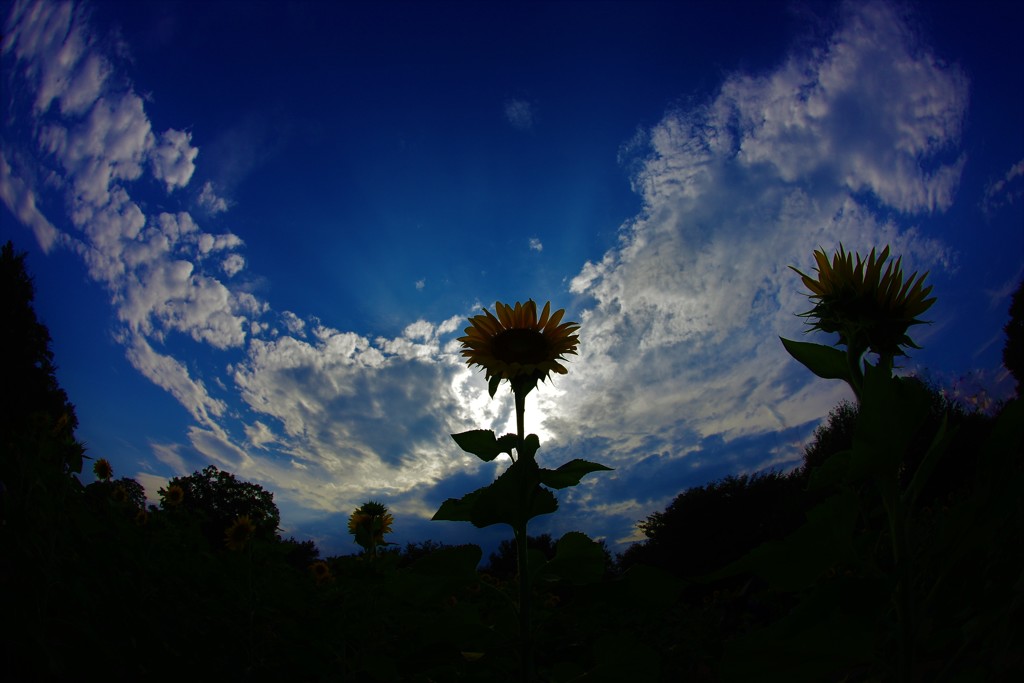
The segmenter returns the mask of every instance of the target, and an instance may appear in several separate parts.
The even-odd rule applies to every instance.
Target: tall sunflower
[[[933,286],[923,287],[927,272],[920,276],[915,272],[905,279],[901,266],[902,257],[890,262],[883,273],[882,269],[889,257],[888,245],[878,255],[873,248],[866,261],[858,254],[847,252],[841,245],[830,262],[824,250],[815,250],[817,278],[812,277],[791,266],[811,293],[808,297],[815,303],[812,309],[799,315],[808,319],[811,328],[839,335],[839,342],[857,357],[867,351],[876,353],[889,364],[895,356],[905,355],[903,347],[919,348],[907,334],[908,327],[926,322],[917,318],[937,300],[928,297]]]
[[[237,518],[227,530],[225,534],[225,543],[230,550],[237,551],[243,549],[252,538],[255,533],[255,526],[248,516],[243,515]]]
[[[93,470],[94,473],[99,480],[104,481],[111,479],[113,472],[111,464],[104,458],[100,458],[94,463]]]
[[[354,510],[348,521],[348,528],[358,545],[375,555],[376,546],[387,544],[384,539],[384,535],[392,531],[393,517],[384,505],[370,500]]]
[[[564,308],[550,314],[550,302],[546,303],[538,319],[535,301],[529,299],[525,304],[517,302],[514,307],[500,302],[495,302],[496,316],[483,308],[484,314],[471,317],[464,336],[459,338],[463,347],[462,354],[469,366],[477,365],[484,369],[492,397],[501,380],[509,380],[511,384],[523,383],[530,389],[537,381],[546,379],[551,372],[566,374],[567,370],[561,363],[569,353],[575,355],[579,340],[578,333],[579,325],[574,322],[561,322],[564,315]]]

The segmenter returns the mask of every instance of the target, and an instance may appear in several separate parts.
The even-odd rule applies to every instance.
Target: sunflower
[[[163,499],[164,504],[170,507],[176,507],[183,501],[185,494],[183,488],[175,483],[165,490],[161,488],[159,492]]]
[[[330,569],[328,564],[323,561],[316,561],[309,566],[309,571],[318,585],[332,580]]]
[[[354,510],[348,521],[348,529],[359,545],[367,549],[374,548],[378,545],[385,545],[384,535],[392,531],[393,517],[384,505],[370,500]]]
[[[561,322],[564,312],[563,308],[550,315],[550,302],[546,303],[538,319],[535,301],[529,300],[524,304],[517,302],[514,307],[499,302],[495,302],[496,316],[483,308],[484,314],[469,318],[471,325],[465,329],[465,336],[458,338],[463,347],[462,354],[469,366],[477,365],[484,369],[493,395],[498,383],[502,380],[513,382],[524,380],[535,385],[537,380],[545,380],[551,372],[566,374],[568,370],[560,363],[569,354],[575,354],[580,339],[576,333],[580,326],[574,322]]]
[[[118,484],[113,490],[111,494],[112,499],[117,503],[123,503],[127,501],[128,495],[127,490],[123,484]]]
[[[251,540],[255,532],[255,526],[248,516],[244,515],[237,518],[227,530],[225,533],[225,543],[230,550],[237,551],[243,549],[247,543]]]
[[[857,356],[869,350],[886,359],[905,354],[901,347],[919,348],[906,333],[910,326],[925,323],[917,318],[935,303],[935,297],[928,298],[933,286],[922,286],[928,273],[918,276],[916,271],[904,280],[900,257],[894,262],[890,262],[883,273],[881,268],[889,258],[888,245],[878,255],[873,248],[866,262],[859,254],[847,253],[841,244],[830,262],[826,253],[820,249],[814,252],[818,277],[814,278],[791,266],[811,292],[809,297],[815,304],[811,310],[799,315],[809,319],[810,328],[839,334],[839,341]]]
[[[104,458],[100,458],[95,463],[93,467],[93,472],[99,480],[105,481],[111,479],[113,472],[112,467],[108,460]]]

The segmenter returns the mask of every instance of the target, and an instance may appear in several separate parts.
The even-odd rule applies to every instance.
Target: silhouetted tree
[[[803,518],[802,483],[797,477],[774,472],[751,475],[730,476],[703,486],[690,488],[678,495],[663,512],[655,512],[637,525],[648,539],[630,547],[621,555],[619,561],[623,569],[637,563],[659,566],[682,576],[699,576],[720,568],[742,556],[765,541],[783,536],[796,528]]]
[[[1018,286],[1012,297],[1009,311],[1010,319],[1004,328],[1006,339],[1002,356],[1004,366],[1010,371],[1017,383],[1016,388],[1017,395],[1021,396],[1021,390],[1024,385],[1024,280]]]
[[[310,540],[302,541],[301,542],[292,537],[281,541],[282,546],[285,550],[285,558],[289,565],[303,571],[319,559],[320,552],[314,541]]]
[[[0,366],[0,438],[5,446],[11,444],[15,434],[30,438],[41,437],[47,442],[34,449],[33,456],[46,458],[63,471],[77,473],[81,471],[84,449],[73,437],[78,424],[74,407],[56,379],[49,331],[37,318],[33,306],[35,293],[32,280],[25,267],[25,254],[16,254],[10,240],[0,250],[0,318],[4,324],[4,334],[0,336],[3,361]],[[23,457],[27,455],[23,444],[17,449]]]
[[[255,527],[255,538],[274,541],[280,522],[279,510],[273,500],[273,493],[265,490],[259,485],[239,480],[232,474],[211,465],[188,476],[171,478],[164,492],[175,486],[181,487],[184,493],[183,499],[176,507],[200,517],[204,533],[215,548],[223,545],[225,530],[241,516],[247,516]],[[165,498],[160,504],[164,509],[171,507]]]
[[[825,423],[816,428],[812,438],[812,442],[805,448],[803,462],[803,474],[809,474],[810,471],[819,466],[831,455],[847,450],[852,447],[853,433],[858,414],[858,404],[843,399],[835,408],[830,411]]]
[[[490,554],[487,565],[483,566],[483,571],[496,577],[504,579],[513,579],[517,574],[517,552],[515,541],[511,539],[507,539],[500,542],[497,552]],[[527,549],[540,551],[548,561],[555,556],[555,543],[550,534],[545,533],[538,536],[527,536]]]

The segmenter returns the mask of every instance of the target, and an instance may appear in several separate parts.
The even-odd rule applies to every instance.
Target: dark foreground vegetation
[[[804,466],[788,474],[774,472],[728,478],[682,492],[667,508],[639,523],[647,539],[614,559],[579,533],[531,542],[536,669],[544,681],[1011,681],[1022,669],[1024,578],[1024,472],[1022,450],[1024,411],[1018,399],[986,413],[969,411],[916,379],[877,380],[867,377],[862,403],[837,406],[806,449]],[[0,568],[4,629],[0,667],[4,680],[73,680],[518,681],[515,549],[507,543],[483,565],[480,548],[423,542],[376,556],[321,557],[313,542],[280,538],[273,494],[212,467],[168,482],[159,505],[146,507],[140,484],[109,472],[75,438],[75,409],[56,382],[48,332],[32,312],[32,282],[10,244],[2,253],[3,370],[0,421]],[[1006,365],[1020,379],[1021,297],[1018,291],[1008,332]],[[97,472],[97,482],[81,485],[82,470]]]

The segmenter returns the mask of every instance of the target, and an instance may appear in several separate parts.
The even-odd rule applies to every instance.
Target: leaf
[[[540,482],[549,488],[560,489],[579,484],[582,477],[589,473],[597,471],[612,471],[612,468],[599,464],[580,459],[575,459],[554,470],[541,468],[540,473]]]
[[[493,398],[501,381],[501,376],[492,376],[488,383],[488,389],[490,398],[494,399]]]
[[[539,485],[538,469],[534,461],[521,459],[510,466],[500,477],[487,486],[465,495],[460,499],[449,499],[444,502],[432,519],[450,521],[468,521],[480,528],[504,522],[515,528],[536,516],[556,512],[558,505],[553,494]]]
[[[928,416],[931,400],[927,389],[921,383],[891,376],[885,368],[868,365],[858,417],[854,432],[852,456],[846,481],[859,481],[870,476],[889,481],[895,475],[902,463],[906,452]]]
[[[450,435],[463,450],[476,456],[486,462],[490,462],[503,452],[511,455],[516,439],[515,435],[506,435],[498,439],[493,431],[480,429]]]
[[[535,434],[530,434],[525,438],[521,447],[517,449],[520,457],[532,460],[540,446],[539,441],[539,437]]]
[[[951,431],[948,427],[948,414],[943,416],[943,418],[939,428],[924,458],[917,468],[909,485],[904,494],[904,500],[909,510],[913,510],[917,500],[925,486],[938,461],[942,458],[958,429],[954,427]]]
[[[851,378],[846,354],[838,349],[818,344],[790,340],[779,337],[785,348],[790,355],[816,375],[825,379],[840,379],[849,382]]]

